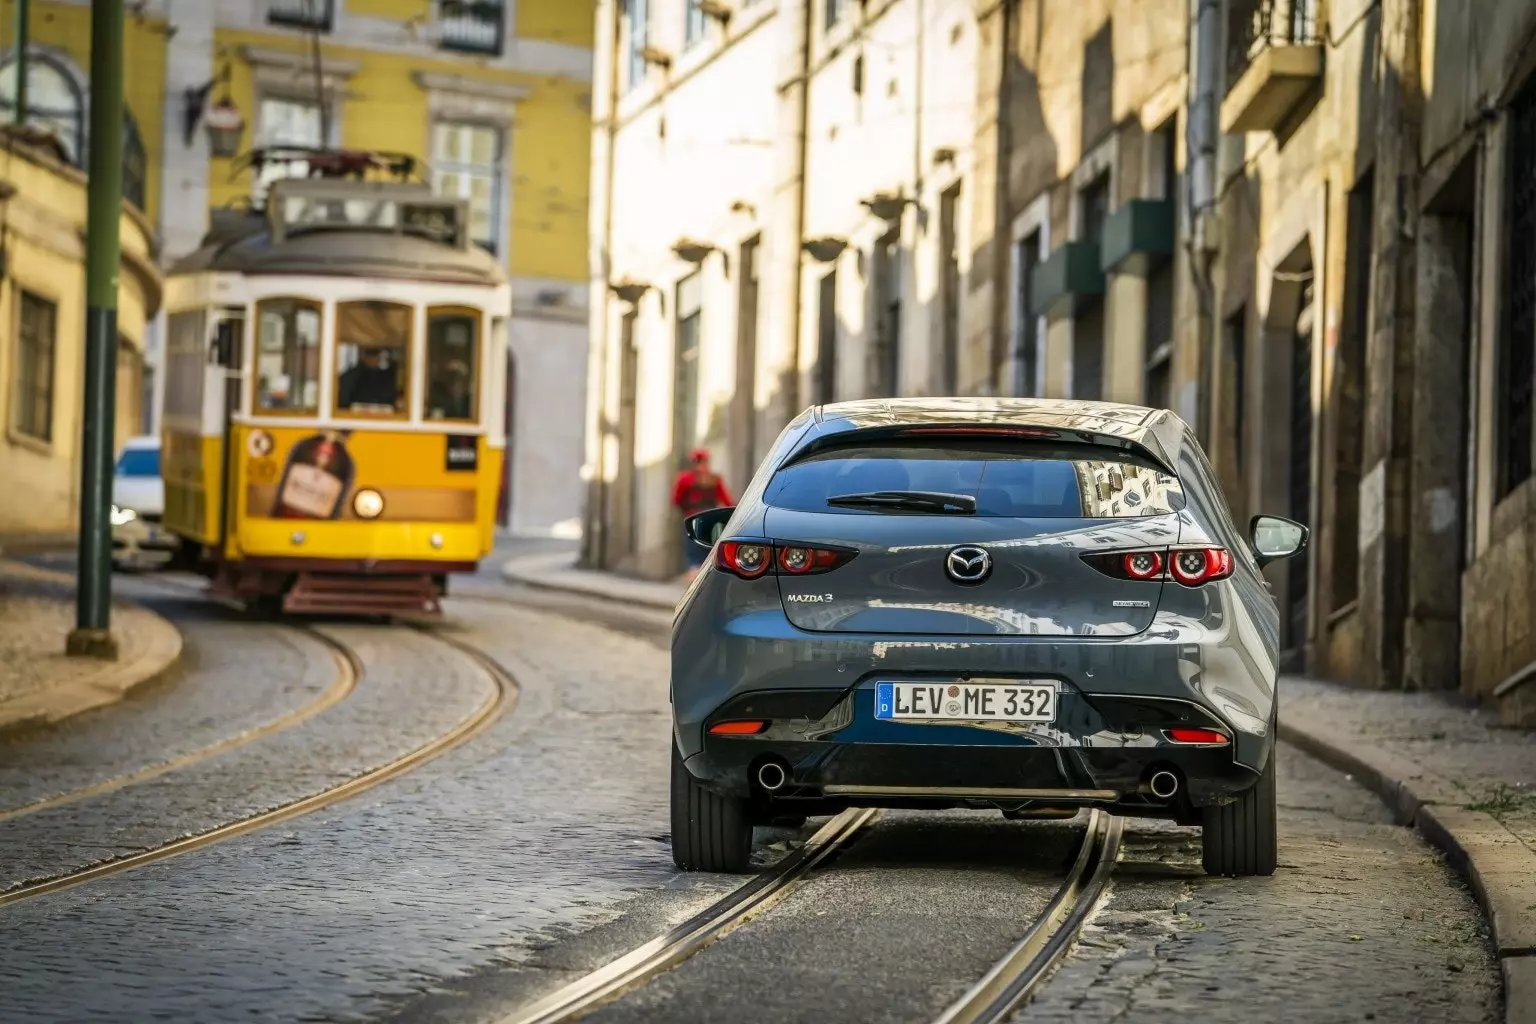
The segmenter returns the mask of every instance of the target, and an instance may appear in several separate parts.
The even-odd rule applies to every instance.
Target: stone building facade
[[[1240,519],[1268,511],[1312,524],[1310,555],[1271,570],[1291,668],[1383,687],[1461,688],[1518,719],[1532,715],[1536,658],[1536,501],[1531,466],[1536,318],[1536,141],[1536,2],[1525,0],[1003,0],[631,0],[598,5],[586,559],[650,576],[677,571],[681,536],[667,486],[689,448],[706,443],[733,486],[744,486],[771,436],[800,409],[820,401],[891,394],[1014,394],[1123,400],[1173,408],[1197,427]]]

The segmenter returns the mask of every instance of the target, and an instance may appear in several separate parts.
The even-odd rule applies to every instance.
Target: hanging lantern
[[[217,102],[206,110],[203,117],[204,126],[208,136],[212,155],[221,158],[233,157],[238,152],[245,125],[244,119],[238,108],[226,98]]]

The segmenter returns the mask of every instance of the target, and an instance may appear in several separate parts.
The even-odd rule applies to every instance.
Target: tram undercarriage
[[[475,571],[474,563],[459,564],[434,562],[296,559],[292,560],[266,559],[217,563],[211,574],[210,594],[289,614],[390,615],[413,617],[441,617],[440,598],[447,593],[447,573]]]

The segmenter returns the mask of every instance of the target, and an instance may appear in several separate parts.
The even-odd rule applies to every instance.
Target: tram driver
[[[359,355],[359,361],[341,374],[338,384],[338,406],[343,409],[357,409],[361,411],[382,410],[395,411],[398,394],[398,367],[391,361],[386,362],[384,348],[375,346],[362,346]]]

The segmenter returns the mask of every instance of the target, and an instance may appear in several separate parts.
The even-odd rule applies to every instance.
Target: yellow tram
[[[220,214],[200,249],[172,268],[167,280],[166,397],[163,418],[164,525],[182,539],[183,560],[211,577],[214,592],[289,612],[438,614],[448,574],[472,572],[491,548],[505,446],[504,417],[510,289],[498,261],[471,242],[465,202],[434,197],[423,184],[322,177],[276,181],[263,211]],[[349,170],[371,163],[354,154]]]

